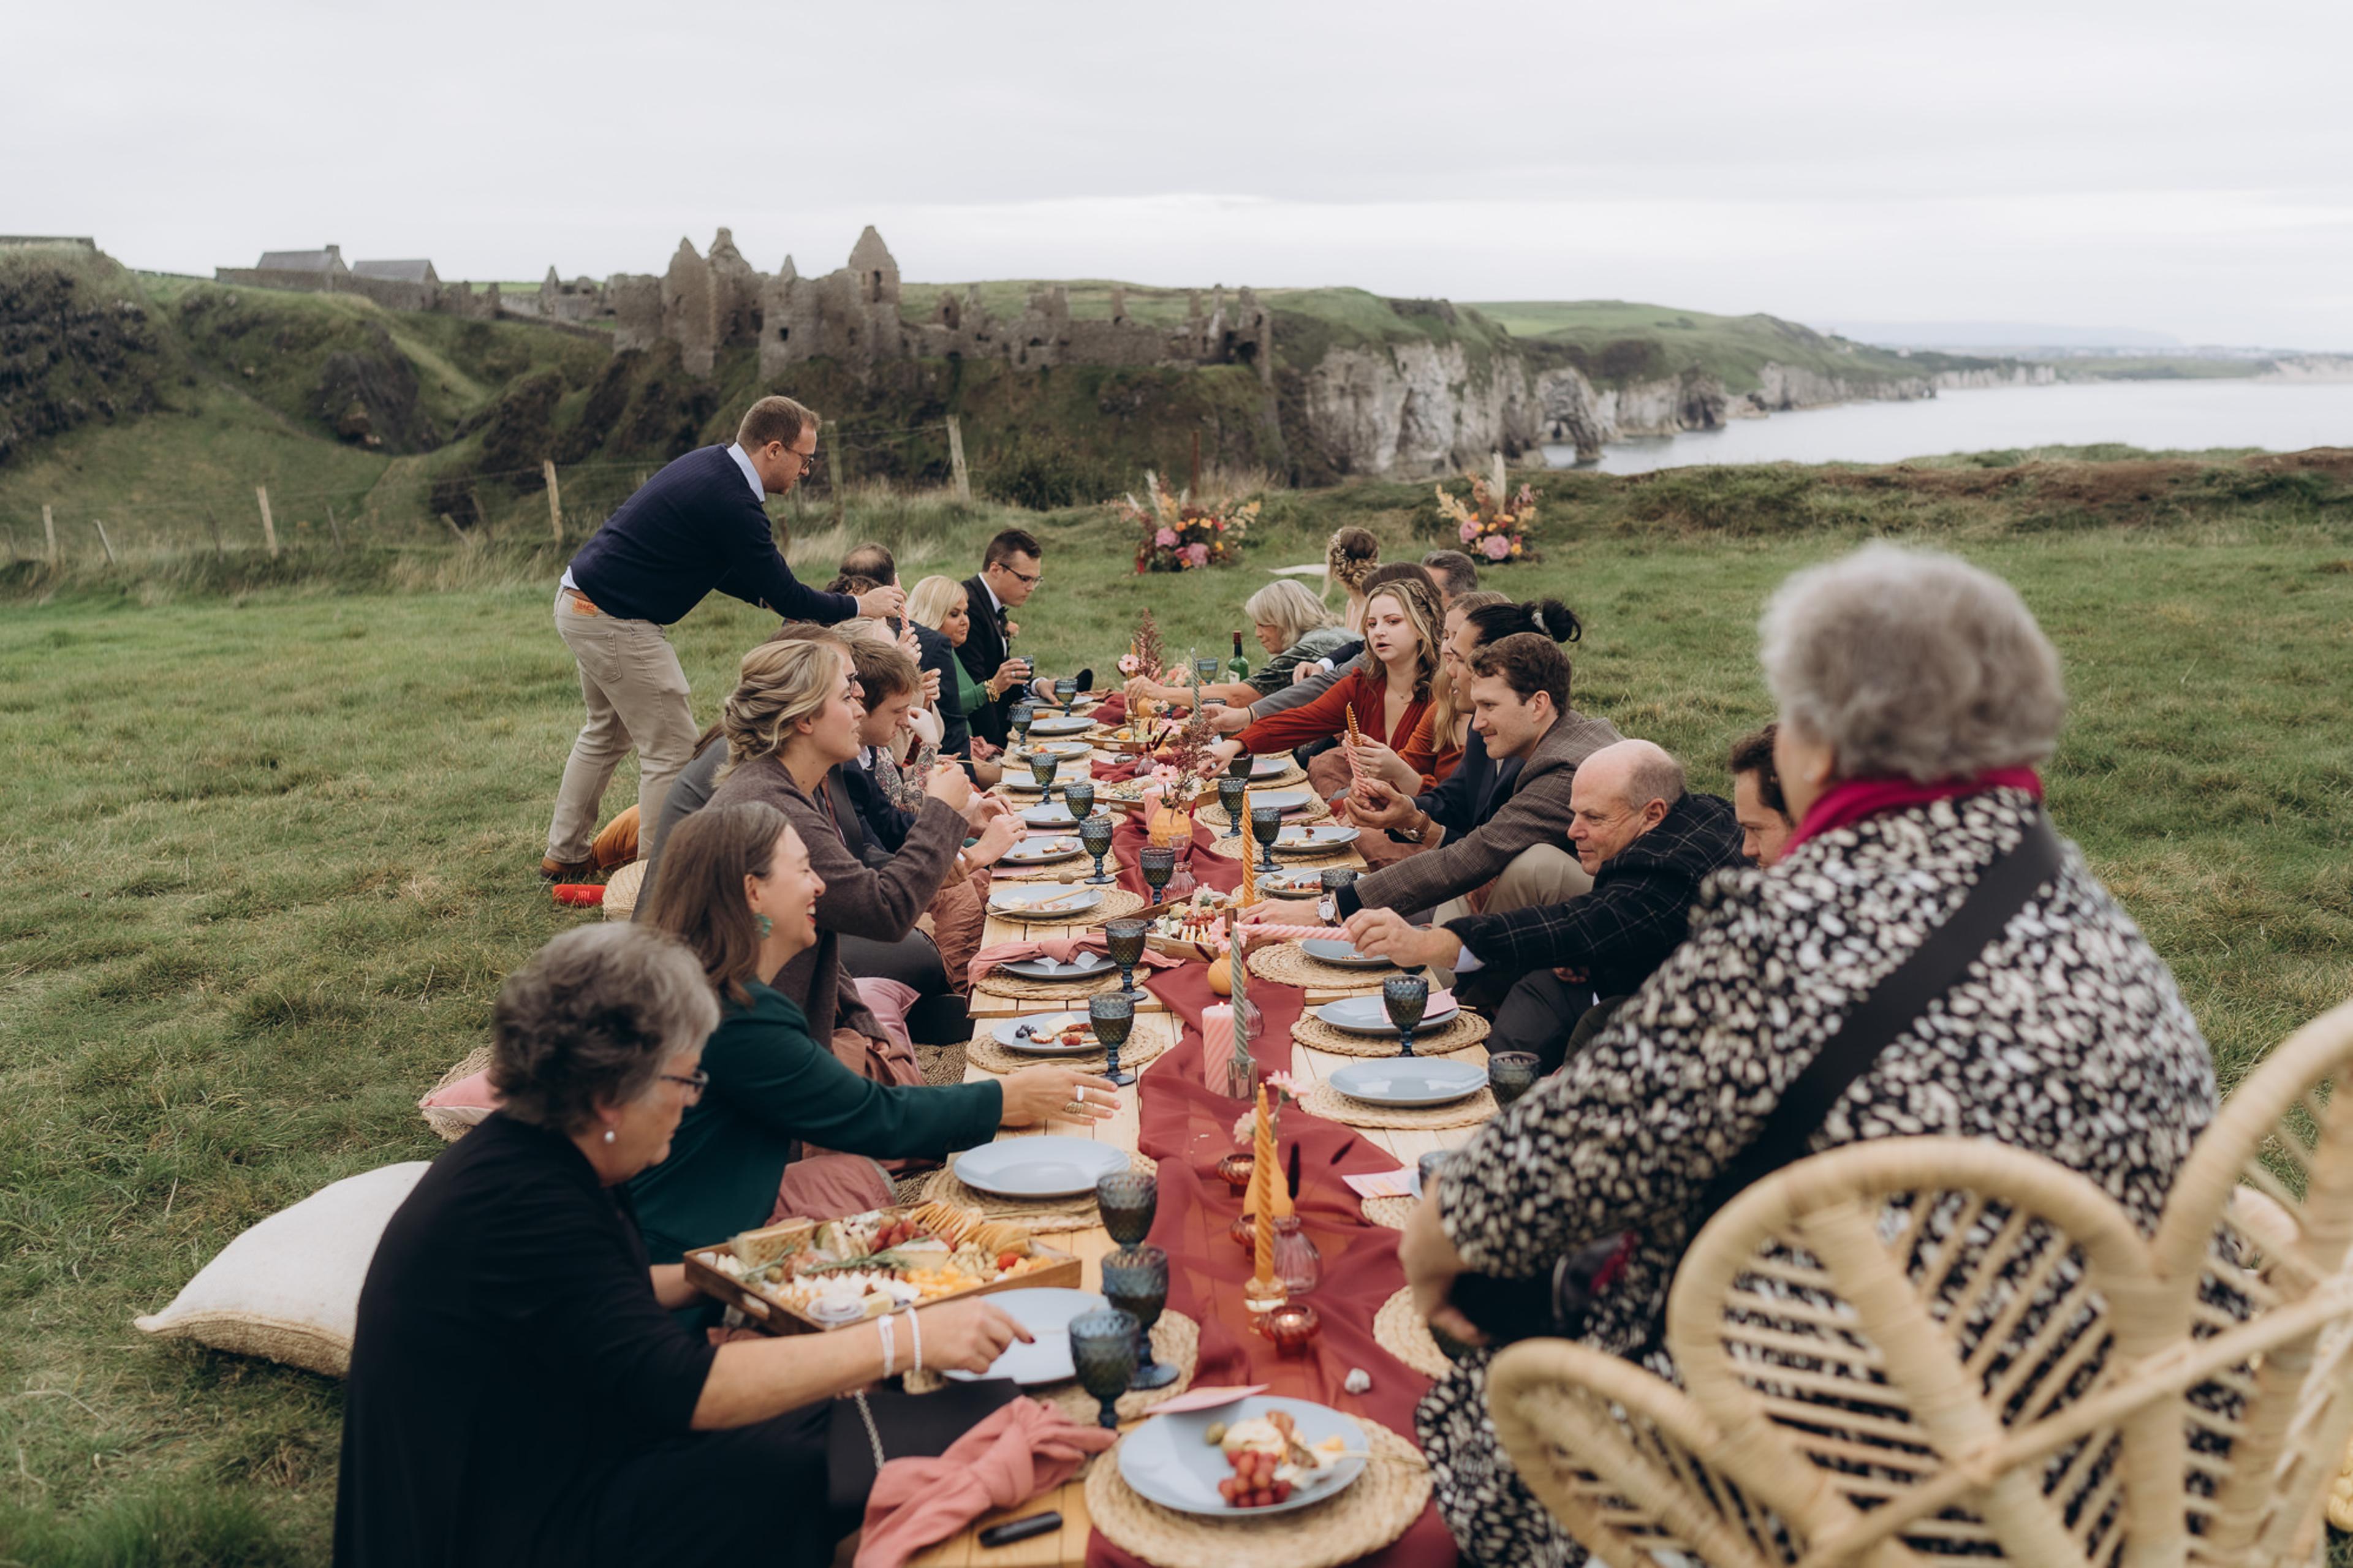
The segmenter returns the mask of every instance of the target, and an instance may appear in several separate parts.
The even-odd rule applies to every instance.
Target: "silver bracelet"
[[[878,1336],[882,1345],[884,1363],[881,1376],[888,1378],[895,1373],[895,1329],[890,1315],[886,1313],[876,1320]]]
[[[911,1309],[909,1312],[911,1330],[913,1341],[913,1371],[919,1373],[923,1369],[921,1325],[919,1314]]]

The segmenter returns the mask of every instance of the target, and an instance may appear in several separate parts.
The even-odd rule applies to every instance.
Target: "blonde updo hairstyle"
[[[827,629],[811,626],[806,635],[791,635],[797,627],[749,651],[741,663],[738,685],[723,708],[721,727],[728,741],[731,766],[780,752],[792,737],[797,722],[814,717],[839,689],[847,643]]]
[[[1378,538],[1362,527],[1349,526],[1335,531],[1328,539],[1326,558],[1327,580],[1333,584],[1350,591],[1361,591],[1365,578],[1380,564]]]

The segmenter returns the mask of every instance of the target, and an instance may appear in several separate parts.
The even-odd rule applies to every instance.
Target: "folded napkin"
[[[1062,963],[1071,962],[1081,951],[1105,952],[1106,939],[1099,929],[1078,935],[1003,942],[985,947],[974,958],[969,968],[969,978],[976,984],[1000,964],[1042,956]],[[1182,960],[1145,950],[1137,967],[1157,969],[1178,967]]]
[[[896,1458],[882,1466],[867,1504],[855,1568],[902,1568],[918,1552],[952,1536],[991,1510],[1013,1508],[1052,1490],[1074,1476],[1088,1456],[1107,1449],[1117,1438],[1116,1432],[1074,1421],[1054,1406],[1023,1397],[998,1408],[959,1438],[938,1458]]]
[[[1409,1197],[1413,1195],[1412,1180],[1415,1173],[1411,1168],[1400,1168],[1397,1171],[1343,1174],[1345,1183],[1362,1198]]]

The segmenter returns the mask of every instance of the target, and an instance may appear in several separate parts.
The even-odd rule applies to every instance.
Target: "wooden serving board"
[[[704,1254],[733,1255],[731,1242],[690,1249],[683,1257],[684,1277],[700,1290],[741,1311],[750,1326],[771,1335],[790,1335],[861,1327],[874,1321],[871,1316],[837,1324],[820,1323],[791,1306],[774,1300],[702,1259]],[[1083,1270],[1080,1258],[1046,1247],[1032,1237],[1024,1247],[1028,1256],[1047,1259],[1047,1265],[1002,1280],[974,1286],[919,1305],[964,1300],[1008,1289],[1040,1288],[1080,1289]],[[763,1234],[786,1234],[815,1229],[816,1221],[795,1219]],[[911,1208],[901,1206],[876,1211],[894,1218],[910,1214]]]

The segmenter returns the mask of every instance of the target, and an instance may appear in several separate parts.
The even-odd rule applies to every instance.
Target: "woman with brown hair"
[[[1339,586],[1346,596],[1340,622],[1349,634],[1362,635],[1367,605],[1366,580],[1380,564],[1379,542],[1375,535],[1361,527],[1350,526],[1336,530],[1327,541],[1326,567],[1327,596],[1330,585]]]
[[[1391,747],[1413,767],[1424,789],[1434,788],[1461,759],[1459,745],[1434,750],[1423,721],[1432,704],[1440,668],[1441,616],[1436,595],[1422,579],[1400,577],[1377,584],[1365,605],[1366,654],[1319,696],[1297,707],[1254,720],[1238,735],[1209,748],[1215,768],[1242,751],[1260,755],[1288,751],[1316,739],[1344,736],[1351,711],[1359,732]],[[1412,743],[1421,729],[1423,744]]]
[[[817,912],[827,889],[786,815],[763,803],[707,807],[678,830],[646,922],[680,939],[698,957],[720,1003],[720,1022],[702,1047],[707,1088],[680,1125],[668,1160],[638,1175],[629,1187],[654,1260],[673,1262],[684,1250],[789,1215],[826,1218],[890,1204],[893,1194],[874,1158],[937,1157],[989,1141],[1000,1125],[1025,1125],[1058,1115],[1072,1120],[1108,1118],[1117,1107],[1117,1091],[1106,1079],[1050,1064],[1029,1068],[1000,1079],[939,1087],[890,1087],[852,1072],[813,1038],[801,1008],[761,977],[777,973],[818,941]],[[804,1142],[865,1158],[803,1159]]]
[[[860,851],[867,841],[841,770],[857,756],[864,711],[848,645],[832,637],[761,644],[744,658],[740,681],[722,713],[732,761],[711,805],[761,800],[782,810],[799,834],[826,888],[818,904],[818,938],[768,983],[801,1007],[814,1035],[894,1081],[920,1082],[912,1054],[898,1048],[846,982],[841,940],[855,936],[882,946],[860,952],[860,972],[910,983],[919,991],[944,977],[930,942],[915,933],[916,923],[958,869],[964,838],[976,829],[980,836],[965,864],[990,864],[1017,840],[1018,826],[1008,816],[984,816],[961,769],[943,763],[923,781],[922,804],[895,851],[880,867],[868,866]],[[838,1027],[858,1038],[835,1041]]]

